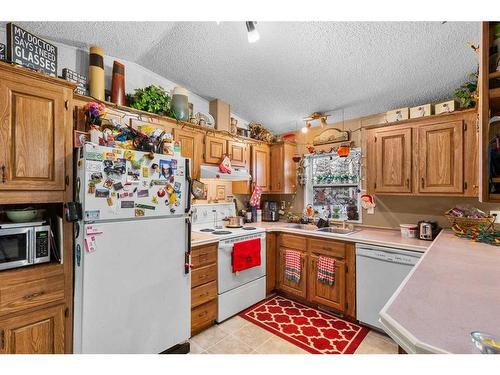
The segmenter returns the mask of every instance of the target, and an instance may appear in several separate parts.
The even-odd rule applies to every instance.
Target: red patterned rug
[[[313,354],[353,354],[357,348],[368,333],[369,329],[347,321],[280,296],[274,296],[240,313],[241,317],[251,322]]]

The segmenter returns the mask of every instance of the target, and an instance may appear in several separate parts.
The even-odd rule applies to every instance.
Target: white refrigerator
[[[190,244],[189,199],[189,159],[178,157],[105,147],[87,143],[81,150],[77,163],[76,195],[82,206],[83,220],[76,224],[75,238],[74,333],[74,353],[160,353],[187,341],[190,336],[190,291],[191,277],[189,269]]]

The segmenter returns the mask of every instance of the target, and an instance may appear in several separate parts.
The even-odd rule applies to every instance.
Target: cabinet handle
[[[66,100],[64,105],[66,110],[70,109],[69,108],[69,102],[70,101]]]
[[[2,165],[1,169],[2,171],[2,183],[6,183],[6,169],[5,165]]]
[[[23,298],[27,300],[31,300],[32,299],[40,296],[44,294],[44,291],[39,291],[41,292],[37,292],[27,295],[26,294]]]
[[[409,182],[410,182],[408,177],[406,180],[406,187],[409,188]]]
[[[0,349],[5,349],[5,331],[2,329],[0,332]]]
[[[200,318],[207,315],[207,313],[209,312],[205,311],[201,313],[197,316]]]
[[[421,187],[424,188],[425,186],[425,181],[423,176],[421,179]]]

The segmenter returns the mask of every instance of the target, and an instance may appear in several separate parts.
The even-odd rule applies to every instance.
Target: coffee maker
[[[274,201],[265,201],[263,207],[263,211],[262,220],[268,222],[274,222],[279,221],[279,207],[278,202]]]

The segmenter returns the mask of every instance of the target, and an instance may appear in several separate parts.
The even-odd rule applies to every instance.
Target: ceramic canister
[[[96,99],[101,100],[105,100],[105,86],[104,63],[104,57],[103,59],[104,52],[102,48],[96,47],[90,47],[89,62],[89,86],[90,96]]]
[[[174,112],[177,119],[183,121],[188,121],[189,117],[188,91],[181,87],[174,87],[172,94],[172,109]]]
[[[114,61],[113,66],[112,80],[111,97],[111,102],[115,103],[115,104],[124,106],[126,105],[125,82],[125,66],[118,61]]]

